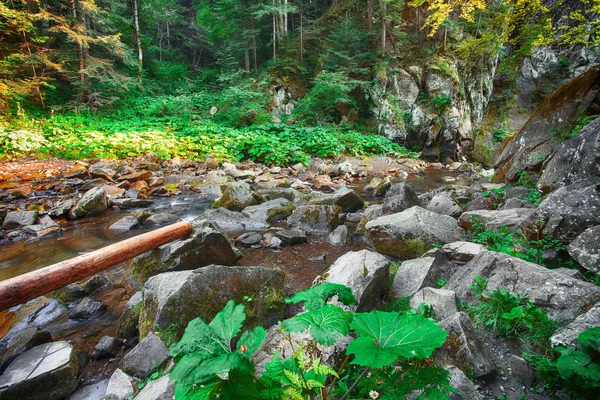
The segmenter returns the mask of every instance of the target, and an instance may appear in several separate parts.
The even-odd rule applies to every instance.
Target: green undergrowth
[[[166,117],[128,118],[120,120],[113,117],[62,115],[39,120],[22,117],[0,125],[0,156],[20,156],[34,154],[44,157],[58,157],[68,159],[81,159],[98,158],[119,159],[153,154],[165,159],[176,157],[202,161],[207,157],[237,162],[245,159],[277,165],[289,163],[308,163],[312,156],[333,157],[341,155],[361,156],[391,153],[398,156],[417,156],[380,135],[367,135],[335,125],[311,127],[273,123],[236,128],[219,124],[212,120],[199,120],[192,118],[170,116]]]

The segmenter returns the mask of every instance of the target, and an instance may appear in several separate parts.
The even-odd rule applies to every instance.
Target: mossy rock
[[[214,208],[222,207],[234,211],[242,211],[245,207],[256,205],[264,201],[260,195],[252,190],[250,186],[245,182],[233,182],[228,184],[223,188],[221,197],[214,202],[212,206]]]
[[[77,284],[70,284],[66,286],[51,293],[51,297],[59,301],[64,304],[66,304],[79,301],[86,296],[86,292],[85,288],[81,285]]]

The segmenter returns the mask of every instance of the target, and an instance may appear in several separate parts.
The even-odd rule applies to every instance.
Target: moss
[[[432,247],[418,239],[408,239],[402,242],[390,237],[387,233],[378,232],[380,233],[368,233],[369,238],[379,253],[391,256],[401,260],[407,260],[417,258],[419,257]]]
[[[85,295],[85,290],[82,285],[76,284],[71,284],[52,292],[51,297],[59,301],[64,304],[67,304],[82,299]]]
[[[149,251],[135,258],[132,262],[127,274],[127,281],[135,290],[140,290],[149,278],[162,272],[164,272],[164,268],[160,264],[152,251]]]
[[[154,322],[155,318],[158,308],[158,300],[151,296],[145,296],[144,298],[142,307],[139,316],[138,326],[139,334],[139,339],[140,341],[144,338],[150,333],[154,331]]]
[[[278,220],[284,219],[291,215],[296,208],[294,204],[290,202],[285,206],[272,208],[272,209],[268,211],[267,216],[267,221],[270,222]]]

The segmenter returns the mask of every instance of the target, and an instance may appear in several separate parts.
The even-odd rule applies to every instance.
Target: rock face
[[[283,220],[290,216],[296,207],[289,200],[282,198],[278,198],[256,205],[247,207],[242,210],[242,215],[252,219],[260,221],[265,223],[269,223],[274,221]]]
[[[199,316],[209,322],[231,298],[238,303],[244,303],[244,296],[252,297],[253,301],[246,306],[248,325],[268,325],[277,322],[283,316],[284,302],[283,282],[285,277],[281,270],[261,267],[234,267],[212,265],[192,271],[168,272],[153,277],[145,284],[139,327],[141,337],[145,337],[157,324],[162,327],[168,327],[173,324],[178,324],[180,336],[189,321]]]
[[[592,308],[585,313],[580,315],[572,322],[565,326],[559,328],[553,335],[550,340],[553,346],[573,346],[576,344],[579,334],[588,329],[600,326],[600,303],[596,303]]]
[[[2,224],[2,229],[9,230],[19,228],[35,224],[38,217],[38,211],[12,211],[7,213]]]
[[[226,187],[223,191],[221,197],[213,203],[213,208],[223,207],[230,210],[237,211],[241,211],[246,207],[255,205],[261,202],[260,196],[252,190],[248,183],[242,181],[238,182],[234,182],[228,183]]]
[[[598,273],[600,273],[600,225],[598,225],[587,229],[568,245],[568,251],[571,256],[578,261],[581,266],[591,271]]]
[[[342,188],[330,194],[316,194],[309,202],[310,205],[325,205],[336,206],[340,208],[341,212],[355,212],[364,207],[364,201],[357,193],[350,189],[346,188]]]
[[[403,297],[413,296],[419,290],[427,286],[432,287],[437,286],[438,279],[446,278],[450,277],[453,266],[441,251],[437,250],[434,252],[428,253],[421,258],[405,261],[400,266],[394,278],[391,290],[391,296],[397,299]]]
[[[334,206],[320,205],[314,205],[310,206],[299,206],[286,221],[292,227],[301,229],[309,233],[317,235],[327,235],[339,225],[339,208]]]
[[[151,374],[155,370],[165,363],[170,357],[169,350],[159,337],[150,332],[146,337],[137,344],[121,361],[121,367],[124,372],[136,377],[143,379]]]
[[[470,288],[476,276],[486,279],[488,290],[496,290],[500,288],[506,288],[512,293],[527,293],[529,300],[537,306],[546,309],[549,317],[560,322],[570,322],[583,312],[582,308],[600,296],[600,288],[591,284],[505,254],[487,251],[479,254],[470,262],[459,269],[448,282],[444,288],[455,292],[458,298],[465,300],[474,300],[474,293]]]
[[[401,212],[414,206],[419,206],[421,205],[420,201],[413,188],[405,182],[400,182],[402,183],[394,184],[387,192],[383,204],[383,213],[386,214]]]
[[[66,397],[76,389],[78,368],[76,353],[73,347],[65,341],[44,344],[35,347],[16,358],[0,377],[0,400],[57,400]]]
[[[524,208],[513,208],[515,209],[497,210],[485,210],[469,211],[462,214],[458,221],[460,226],[468,230],[474,230],[475,219],[477,220],[488,230],[499,232],[502,226],[506,226],[509,232],[521,232],[521,228],[532,226],[534,223],[533,217],[536,212],[536,209]]]
[[[550,194],[539,206],[535,218],[545,222],[543,233],[546,235],[552,235],[554,239],[567,243],[572,241],[584,231],[588,228],[595,225],[600,225],[600,185],[593,179],[581,181],[571,185],[562,187]]]
[[[539,171],[545,161],[555,153],[560,143],[559,136],[572,128],[574,122],[592,103],[600,90],[600,67],[596,66],[572,80],[560,88],[552,95],[547,97],[538,107],[524,126],[506,145],[496,161],[496,178],[499,182],[505,177],[509,180],[515,180],[519,171]]]
[[[386,257],[380,254],[367,250],[363,250],[356,252],[349,252],[337,259],[327,272],[326,282],[342,284],[351,288],[353,293],[357,300],[355,309],[360,312],[373,309],[386,291],[389,273],[390,260]]]
[[[104,189],[97,187],[87,191],[83,196],[69,212],[69,218],[74,219],[98,214],[104,211],[108,208],[108,199],[106,191]]]
[[[369,239],[379,253],[392,256],[402,260],[412,259],[420,256],[433,244],[443,244],[452,242],[456,240],[457,223],[454,218],[434,213],[417,206],[399,213],[383,216],[371,221],[366,224],[367,235]]]
[[[483,400],[484,396],[479,393],[476,386],[471,379],[468,378],[460,369],[453,366],[448,366],[445,368],[449,371],[450,385],[457,393],[450,393],[450,400]]]
[[[580,180],[600,176],[600,118],[596,118],[595,120],[581,130],[578,135],[561,144],[552,158],[547,164],[536,186],[542,190],[554,190],[561,186],[572,184]]]
[[[425,287],[417,292],[410,301],[410,304],[413,309],[417,310],[420,304],[423,303],[429,304],[432,308],[433,312],[438,318],[443,319],[447,318],[453,315],[458,311],[456,303],[456,296],[454,292],[449,290],[430,288],[432,287]]]

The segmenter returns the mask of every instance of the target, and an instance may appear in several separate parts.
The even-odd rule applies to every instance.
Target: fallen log
[[[192,232],[192,225],[188,222],[183,221],[143,234],[122,241],[74,258],[11,278],[0,282],[0,312],[7,309],[58,289],[64,286],[95,274],[169,242],[186,237]]]

